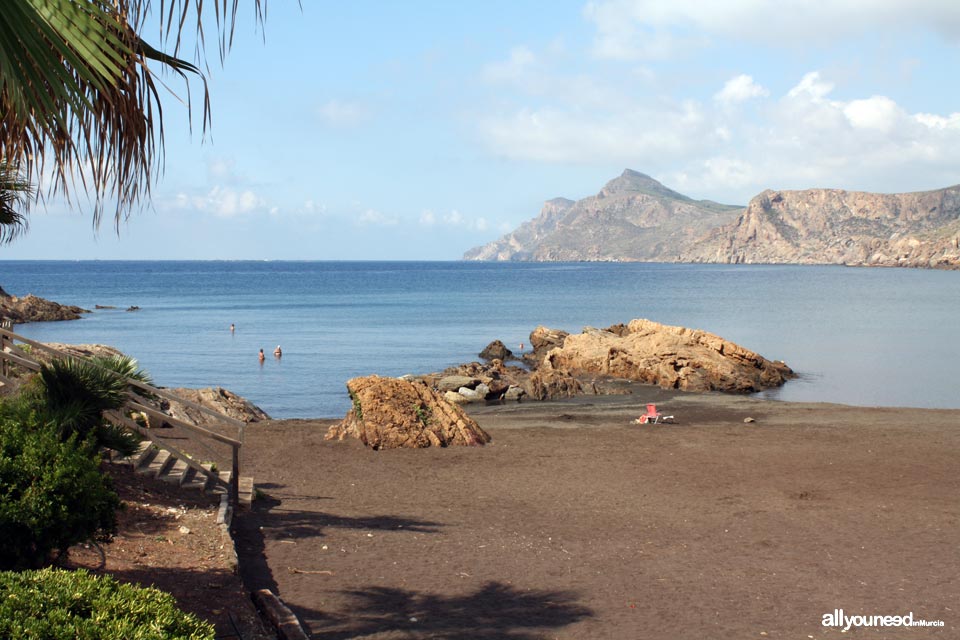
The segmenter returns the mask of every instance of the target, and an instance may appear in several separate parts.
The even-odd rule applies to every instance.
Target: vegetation
[[[353,408],[354,413],[357,419],[361,421],[363,420],[363,414],[362,407],[360,401],[353,392],[348,390],[349,396],[351,400]]]
[[[70,197],[71,186],[79,184],[92,200],[94,225],[98,225],[105,207],[112,206],[116,226],[149,194],[155,176],[162,168],[163,122],[156,70],[170,71],[185,79],[189,112],[190,90],[187,73],[201,77],[198,67],[178,57],[183,33],[195,34],[196,62],[202,65],[205,8],[203,0],[114,0],[5,0],[0,15],[0,166],[27,185],[45,175],[53,176],[46,192]],[[238,2],[212,2],[222,58],[230,44]],[[151,46],[141,35],[152,18],[160,20],[160,47],[170,47],[170,54]],[[23,209],[10,227],[0,213],[0,240],[22,228]],[[0,180],[0,201],[22,206],[30,202],[6,193],[11,180]],[[203,127],[209,123],[209,100],[204,83]],[[254,6],[259,21],[265,10],[257,0]]]
[[[121,583],[108,576],[95,576],[83,571],[45,569],[40,571],[0,572],[0,637],[27,640],[72,640],[80,638],[87,640],[168,640],[172,639],[213,640],[215,631],[212,625],[178,609],[173,596],[153,588],[143,588]]]
[[[27,217],[24,213],[32,196],[32,189],[28,181],[12,166],[2,162],[4,156],[0,155],[0,244],[8,244],[27,229]]]
[[[421,403],[422,404],[415,404],[413,407],[418,419],[424,427],[427,427],[429,423],[431,415],[431,411],[430,408]]]
[[[41,368],[40,372],[25,385],[18,397],[0,402],[0,532],[0,569],[40,567],[49,561],[53,552],[86,540],[109,539],[116,527],[116,511],[121,504],[109,480],[99,469],[101,447],[109,447],[130,455],[138,448],[139,436],[105,420],[102,412],[121,408],[127,397],[127,377],[149,382],[149,378],[130,357],[114,356],[82,360],[70,358],[55,360]]]
[[[137,368],[136,360],[125,356],[94,357],[89,360],[68,358],[55,360],[42,367],[38,375],[20,396],[19,407],[21,412],[35,412],[46,422],[57,425],[62,440],[75,436],[79,442],[89,441],[95,448],[108,447],[129,456],[136,451],[140,440],[137,435],[104,419],[103,412],[120,409],[128,397],[126,377],[150,383],[149,375]]]
[[[63,441],[56,424],[42,422],[36,413],[12,416],[9,406],[3,406],[0,418],[0,547],[0,569],[36,568],[46,564],[55,550],[64,551],[72,545],[89,540],[107,540],[116,530],[116,511],[121,505],[109,479],[101,473],[95,448],[90,442],[80,442],[75,434]],[[0,637],[19,637],[0,633]]]

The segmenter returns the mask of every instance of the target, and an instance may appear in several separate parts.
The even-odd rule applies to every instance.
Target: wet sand
[[[645,388],[631,395],[485,407],[469,410],[494,441],[483,448],[371,451],[356,442],[324,442],[328,420],[273,421],[248,427],[242,463],[265,495],[237,519],[241,568],[249,588],[274,588],[317,638],[626,638],[948,638],[960,633],[960,411],[862,408],[820,404],[797,404],[709,394],[685,394]],[[916,620],[944,620],[943,629],[853,629],[847,634],[821,624],[822,616],[840,607],[850,614],[901,615],[912,611]],[[630,424],[651,400],[677,424],[641,426]]]

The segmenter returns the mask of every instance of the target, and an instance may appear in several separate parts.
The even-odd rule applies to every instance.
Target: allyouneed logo
[[[941,620],[932,621],[924,620],[914,620],[914,616],[912,611],[904,615],[862,615],[846,616],[843,609],[835,609],[832,613],[822,614],[822,625],[828,627],[841,627],[843,631],[849,631],[851,627],[943,627],[945,623]]]

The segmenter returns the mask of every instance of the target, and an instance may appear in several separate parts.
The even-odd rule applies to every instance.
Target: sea
[[[79,321],[20,324],[16,332],[35,340],[76,344],[107,343],[136,358],[157,384],[167,387],[224,387],[246,397],[276,418],[340,417],[351,407],[344,382],[355,376],[426,373],[478,359],[478,353],[495,338],[516,352],[538,325],[575,332],[641,318],[709,331],[792,367],[800,376],[782,387],[758,394],[771,400],[828,402],[867,406],[960,408],[957,366],[960,361],[960,272],[930,270],[831,266],[614,263],[558,263],[243,261],[0,261],[0,286],[13,295],[31,294],[92,310]],[[283,358],[271,355],[280,344]]]

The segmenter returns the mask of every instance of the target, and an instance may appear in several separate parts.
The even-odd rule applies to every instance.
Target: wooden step
[[[176,459],[167,450],[158,449],[156,453],[137,469],[137,473],[159,477]]]
[[[135,469],[141,465],[146,459],[154,454],[157,450],[151,441],[147,440],[141,442],[138,452],[129,458],[129,462]]]
[[[240,476],[238,483],[238,499],[239,503],[248,506],[252,504],[255,490],[254,481],[252,477]],[[227,494],[232,472],[227,471],[219,473],[219,478],[225,484],[216,483],[208,491],[215,495]]]
[[[135,472],[142,475],[155,474],[156,472],[156,468],[152,469],[150,468],[154,461],[159,457],[161,453],[168,455],[170,453],[151,447],[146,450],[143,456],[134,468]]]
[[[180,486],[182,485],[185,479],[187,470],[191,468],[183,460],[175,459],[174,463],[168,468],[164,474],[160,477],[166,482]]]
[[[207,482],[207,478],[204,474],[197,472],[197,470],[189,466],[185,473],[180,486],[187,489],[203,491],[205,489]]]
[[[212,484],[209,488],[209,492],[215,495],[218,495],[227,493],[227,487],[230,481],[231,475],[230,471],[216,472],[218,480],[214,480]]]
[[[254,492],[254,482],[252,477],[248,477],[240,476],[238,484],[238,499],[239,503],[248,506],[252,504]]]

